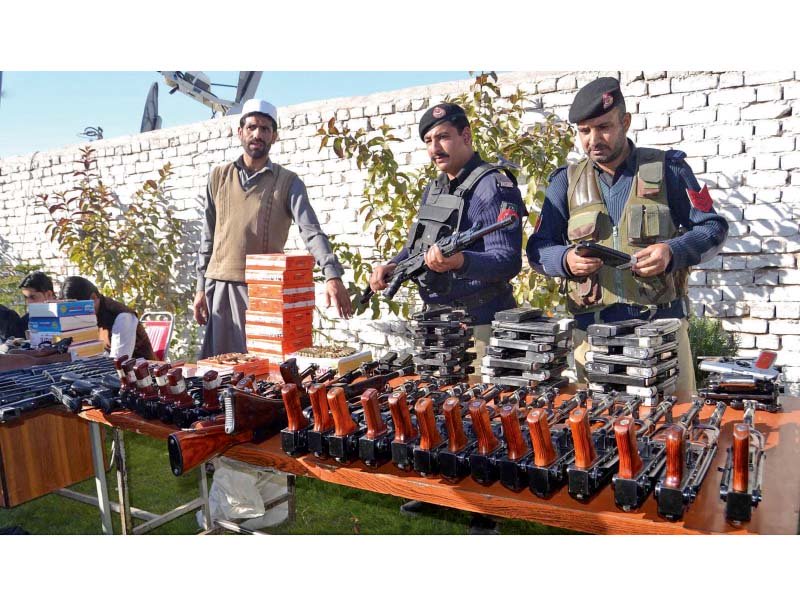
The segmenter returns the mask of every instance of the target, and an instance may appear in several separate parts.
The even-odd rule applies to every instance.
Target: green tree
[[[386,124],[373,132],[363,128],[353,131],[333,118],[317,131],[320,141],[320,149],[330,146],[339,158],[354,159],[358,169],[366,171],[365,189],[358,211],[363,221],[363,230],[373,233],[373,257],[365,257],[347,244],[333,240],[335,251],[354,271],[354,282],[349,287],[352,296],[357,297],[368,283],[372,262],[385,262],[401,250],[405,243],[408,230],[419,208],[425,186],[437,174],[433,163],[412,171],[401,169],[392,148],[400,140]],[[485,160],[502,162],[514,172],[520,184],[527,186],[524,200],[530,214],[523,228],[523,248],[541,210],[547,174],[564,161],[573,143],[573,134],[568,125],[553,115],[545,114],[527,92],[517,89],[507,98],[503,98],[494,72],[478,74],[467,93],[445,99],[463,106],[470,122],[474,147]],[[526,266],[513,282],[517,300],[550,309],[560,303],[560,297],[555,282],[536,273]],[[400,293],[398,299],[387,300],[380,295],[373,296],[370,306],[373,318],[378,318],[384,305],[394,314],[401,314],[407,318],[414,303]],[[533,126],[523,129],[523,115],[530,109],[538,111],[542,117]]]
[[[704,317],[690,316],[688,333],[693,363],[695,367],[695,379],[699,388],[707,377],[707,373],[702,371],[698,367],[698,357],[725,356],[735,356],[739,345],[739,341],[736,335],[725,331],[719,319]]]
[[[90,146],[80,149],[81,156],[73,173],[75,186],[66,191],[38,196],[38,201],[47,208],[52,218],[46,229],[51,238],[80,273],[93,280],[102,293],[120,299],[141,314],[145,309],[157,307],[181,315],[187,312],[192,290],[178,285],[172,269],[179,257],[179,245],[184,229],[184,222],[176,216],[171,206],[167,181],[173,171],[169,162],[158,170],[158,179],[149,179],[133,195],[129,204],[123,204],[103,182],[98,170],[94,151]]]

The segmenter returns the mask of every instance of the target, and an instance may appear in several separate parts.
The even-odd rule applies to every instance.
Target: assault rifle
[[[449,257],[464,250],[480,239],[491,233],[507,227],[513,226],[517,221],[517,216],[509,216],[490,225],[483,227],[481,223],[477,223],[467,230],[462,232],[457,232],[442,238],[436,242],[444,257]],[[388,287],[382,292],[384,297],[388,299],[392,299],[403,283],[411,279],[417,279],[428,269],[424,260],[425,252],[419,252],[410,256],[398,263],[388,283]],[[362,292],[357,304],[363,306],[368,302],[374,293],[368,284]]]
[[[192,429],[182,430],[168,436],[168,449],[171,469],[176,476],[226,451],[236,445],[249,442],[258,443],[264,440],[286,424],[286,416],[282,400],[275,397],[265,397],[229,387],[222,392],[221,400],[224,407],[224,415],[219,415],[209,420],[196,422]]]
[[[402,459],[407,453],[410,447],[413,464],[413,469],[422,476],[430,476],[439,472],[439,453],[447,448],[449,439],[444,406],[441,398],[426,394],[419,396],[414,406],[418,433],[416,437],[412,435],[405,436],[409,439],[404,455],[402,448],[398,446],[395,452],[397,459]],[[454,401],[474,399],[487,391],[489,384],[480,384],[470,388],[463,384],[456,384],[443,393],[445,403],[449,398]]]
[[[756,406],[755,402],[745,400],[745,411],[742,422],[735,425],[733,431],[733,445],[728,448],[726,463],[722,471],[720,486],[720,498],[726,502],[725,519],[736,524],[750,521],[752,511],[762,499],[761,487],[764,473],[765,453],[765,440],[763,434],[755,428],[753,423]]]
[[[653,489],[666,463],[667,447],[667,438],[664,434],[670,429],[663,426],[650,432],[629,417],[625,417],[616,422],[614,428],[618,452],[620,458],[618,471],[612,478],[612,483],[616,505],[626,512],[636,509],[643,503]],[[694,423],[703,405],[703,400],[697,397],[678,422],[669,427],[681,427],[684,431]]]
[[[567,467],[568,494],[577,500],[586,501],[610,480],[617,468],[619,461],[613,430],[616,416],[634,415],[642,401],[641,397],[635,397],[627,402],[622,411],[616,411],[611,418],[601,417],[590,419],[589,414],[585,409],[579,408],[574,409],[568,419],[574,451],[571,462]],[[655,423],[655,418],[663,415],[672,405],[668,402],[661,402],[648,417],[648,427]],[[600,422],[601,426],[591,431],[591,421]]]
[[[289,382],[280,387],[280,391],[287,417],[287,425],[281,432],[281,449],[290,456],[299,456],[309,451],[309,435],[315,428],[310,421],[316,422],[314,415],[321,413],[319,394],[326,395],[327,383],[334,375],[335,371],[330,369],[324,372],[316,378],[312,378],[308,384],[303,384],[300,375],[293,379],[302,383],[300,387],[295,383]],[[303,408],[303,396],[309,399],[310,406]],[[325,400],[325,409],[327,413],[327,400]],[[319,420],[325,420],[320,415]],[[311,365],[316,370],[316,365]]]
[[[724,402],[717,402],[715,411],[707,422],[694,424],[688,432],[682,425],[673,425],[666,432],[666,467],[655,488],[654,494],[657,500],[659,515],[668,520],[679,520],[695,498],[717,452],[720,432],[719,425],[727,406]]]
[[[575,408],[586,408],[589,393],[585,390],[579,390],[575,396],[554,410],[534,409],[528,415],[526,419],[533,455],[524,459],[523,464],[528,480],[528,488],[536,495],[543,498],[549,497],[564,485],[567,479],[566,467],[574,458],[574,447],[569,428],[564,422]],[[588,411],[590,421],[595,421],[608,411],[610,415],[623,408],[616,408],[616,394],[609,394],[601,398],[592,398],[592,406]]]
[[[498,443],[499,426],[493,427],[490,421],[491,415],[485,403],[499,397],[502,391],[500,387],[495,386],[484,393],[476,395],[468,403],[466,409],[462,409],[459,397],[452,396],[444,402],[443,409],[447,434],[447,447],[441,449],[438,454],[439,467],[442,475],[446,480],[456,482],[471,473],[470,456],[475,452],[486,454],[494,449]],[[463,421],[464,412],[469,412],[471,418],[466,428]]]

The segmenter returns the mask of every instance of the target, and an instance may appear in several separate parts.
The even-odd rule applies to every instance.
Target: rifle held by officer
[[[435,242],[444,257],[449,257],[466,249],[474,243],[489,234],[504,228],[513,226],[517,221],[517,216],[508,216],[490,225],[483,227],[481,223],[477,223],[467,230],[462,232],[456,232]],[[383,292],[384,298],[392,299],[403,283],[411,279],[419,278],[428,268],[425,263],[425,252],[419,252],[410,256],[398,263],[388,283],[388,287]],[[357,304],[363,306],[368,302],[374,293],[368,284],[362,292]]]

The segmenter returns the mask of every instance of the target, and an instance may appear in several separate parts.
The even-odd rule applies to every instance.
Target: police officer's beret
[[[575,123],[598,117],[610,111],[621,103],[623,99],[618,80],[611,77],[603,77],[590,82],[578,91],[570,108],[568,117],[570,122]]]
[[[424,140],[425,134],[433,127],[443,122],[453,122],[459,117],[466,118],[465,112],[459,105],[452,103],[441,103],[432,107],[424,113],[420,121],[419,128],[419,132],[420,138]]]

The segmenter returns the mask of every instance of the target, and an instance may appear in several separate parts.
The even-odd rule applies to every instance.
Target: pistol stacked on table
[[[423,377],[438,379],[441,383],[455,383],[466,380],[469,374],[473,373],[474,369],[471,364],[476,357],[475,353],[468,350],[474,346],[472,320],[463,310],[445,307],[425,310],[414,314],[410,323],[413,336],[414,350],[414,363],[418,374]]]
[[[492,335],[482,362],[482,382],[514,387],[540,386],[540,390],[567,385],[567,380],[561,373],[567,366],[567,357],[571,349],[571,340],[574,323],[572,319],[543,318],[541,309],[516,308],[497,312],[492,323]]]
[[[704,388],[699,389],[699,395],[709,403],[723,402],[736,409],[743,409],[746,401],[755,401],[757,410],[765,410],[769,412],[777,412],[782,408],[778,396],[783,393],[781,378],[781,371],[773,366],[777,356],[777,352],[763,351],[756,358],[728,357],[708,358],[700,362],[699,370],[710,373]]]
[[[590,390],[597,392],[615,391],[642,398],[644,406],[652,406],[675,393],[678,377],[678,366],[676,333],[680,327],[679,319],[661,319],[650,321],[633,319],[611,324],[593,324],[588,326],[587,332],[590,348],[585,357],[585,367]]]

